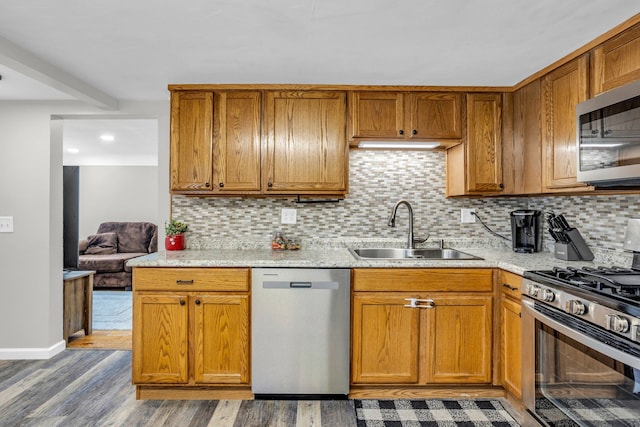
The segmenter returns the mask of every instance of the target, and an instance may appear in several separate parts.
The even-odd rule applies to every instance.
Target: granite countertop
[[[131,267],[269,267],[292,268],[444,268],[448,267],[463,268],[499,268],[520,275],[527,270],[549,269],[554,266],[594,266],[598,263],[583,261],[564,261],[557,259],[549,251],[531,254],[520,254],[505,248],[454,248],[482,258],[482,260],[425,260],[421,259],[403,260],[360,260],[353,257],[347,248],[329,247],[303,249],[292,251],[273,251],[269,249],[188,249],[180,251],[162,251],[137,258],[128,261],[127,265]]]

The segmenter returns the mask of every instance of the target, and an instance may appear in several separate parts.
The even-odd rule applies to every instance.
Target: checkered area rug
[[[556,399],[555,404],[544,398],[536,398],[536,412],[546,421],[551,425],[561,426],[571,424],[566,422],[567,416],[566,414],[570,414],[571,418],[577,421],[582,425],[593,426],[640,426],[640,405],[637,400],[625,400],[601,398],[585,399]]]
[[[431,400],[354,400],[358,427],[385,427],[464,426],[468,427],[475,426],[486,427],[490,426],[505,427],[516,427],[520,425],[512,418],[499,401],[495,400]]]

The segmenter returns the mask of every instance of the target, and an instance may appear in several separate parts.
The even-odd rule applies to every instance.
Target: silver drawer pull
[[[192,285],[194,282],[194,280],[183,280],[180,279],[176,280],[176,283],[180,285]]]
[[[406,298],[405,301],[409,301],[409,304],[405,304],[404,307],[413,308],[428,308],[426,309],[434,308],[434,300],[430,299],[407,298]],[[427,303],[425,304],[420,304],[422,303]]]

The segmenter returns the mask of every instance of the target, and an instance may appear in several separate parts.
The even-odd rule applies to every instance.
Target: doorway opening
[[[77,169],[77,196],[64,210],[76,210],[76,223],[69,222],[64,213],[64,227],[72,229],[77,237],[66,233],[64,238],[65,252],[74,252],[78,259],[65,260],[65,269],[95,271],[92,301],[92,333],[86,336],[82,330],[69,337],[69,348],[131,348],[132,299],[131,286],[131,272],[126,266],[126,259],[101,262],[100,253],[93,252],[90,260],[83,256],[92,239],[99,239],[105,234],[117,234],[108,245],[104,255],[119,258],[125,245],[118,245],[117,233],[98,232],[103,223],[156,223],[158,216],[158,119],[122,118],[102,118],[85,117],[77,118],[65,118],[62,123],[63,155],[63,167]]]

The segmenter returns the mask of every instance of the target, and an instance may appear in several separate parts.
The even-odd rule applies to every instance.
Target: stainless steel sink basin
[[[478,260],[482,258],[463,252],[453,249],[442,249],[438,248],[432,249],[411,249],[389,248],[357,248],[355,249],[349,248],[349,250],[354,257],[358,259],[372,259],[395,260],[411,260],[420,259],[443,260]]]

